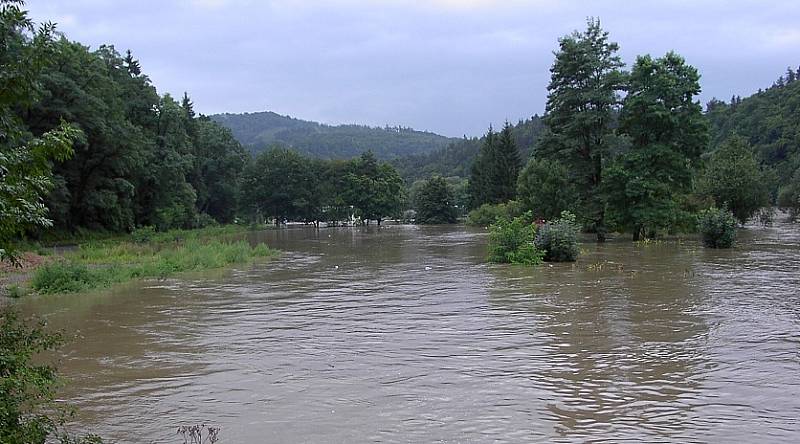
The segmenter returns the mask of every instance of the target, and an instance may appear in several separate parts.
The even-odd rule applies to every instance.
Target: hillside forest
[[[627,68],[618,54],[619,47],[595,19],[588,20],[586,29],[562,37],[553,62],[545,113],[494,129],[479,138],[451,139],[403,128],[331,127],[285,118],[272,113],[207,116],[196,114],[190,95],[159,94],[132,51],[119,52],[112,44],[91,48],[55,32],[51,23],[35,28],[23,10],[5,7],[0,54],[5,74],[0,80],[0,123],[3,132],[0,177],[3,249],[9,255],[15,239],[78,231],[128,232],[148,225],[163,230],[229,223],[379,221],[389,218],[413,218],[421,206],[428,216],[417,221],[449,222],[483,206],[502,205],[517,212],[531,211],[536,218],[551,219],[569,209],[582,227],[602,240],[611,232],[629,232],[635,239],[680,231],[693,231],[697,212],[713,206],[730,209],[742,223],[756,215],[770,219],[762,209],[776,205],[796,216],[800,207],[800,81],[800,70],[788,69],[773,85],[746,98],[734,97],[728,102],[714,99],[703,108],[696,98],[700,91],[700,73],[678,54],[641,55]],[[278,119],[285,128],[271,133],[257,126],[261,120]],[[431,214],[431,208],[443,208],[444,215]]]

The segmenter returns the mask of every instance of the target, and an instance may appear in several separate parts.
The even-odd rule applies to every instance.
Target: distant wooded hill
[[[282,144],[310,156],[333,159],[355,157],[370,149],[379,157],[391,161],[405,179],[410,181],[435,175],[468,177],[470,166],[484,138],[449,138],[432,133],[403,128],[376,128],[358,125],[331,126],[284,116],[271,112],[244,114],[223,114],[210,116],[214,120],[231,129],[235,137],[243,144],[256,151],[273,144]],[[708,150],[712,151],[733,134],[738,134],[748,140],[764,166],[774,169],[776,183],[770,185],[777,189],[800,173],[800,69],[795,72],[789,71],[770,87],[746,98],[734,97],[730,103],[714,99],[708,103],[705,115],[710,124],[711,140]],[[537,115],[513,125],[513,133],[524,160],[529,157],[544,129],[541,118]]]
[[[437,150],[427,153],[396,158],[391,161],[403,177],[410,181],[437,175],[448,177],[456,176],[469,177],[469,169],[483,142],[484,137],[480,137],[456,139],[446,146]],[[527,161],[544,129],[543,122],[537,114],[533,117],[523,120],[512,126],[512,134],[521,154],[523,161]]]
[[[706,114],[709,120],[711,129],[711,150],[715,149],[726,139],[734,134],[744,137],[751,145],[763,164],[775,169],[779,186],[794,180],[800,180],[800,67],[794,72],[791,68],[769,88],[761,90],[747,98],[733,97],[729,103],[714,99],[708,103]]]
[[[444,148],[455,139],[429,132],[417,131],[410,128],[398,127],[372,127],[360,125],[327,125],[280,115],[273,112],[258,112],[254,113],[232,114],[228,113],[212,115],[211,119],[230,129],[235,137],[244,145],[253,151],[260,151],[273,145],[280,145],[291,148],[306,155],[327,159],[350,159],[370,150],[378,157],[384,159],[427,153]]]

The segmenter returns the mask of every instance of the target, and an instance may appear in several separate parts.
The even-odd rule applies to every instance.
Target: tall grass
[[[164,278],[175,273],[222,268],[230,265],[245,263],[274,254],[265,244],[253,246],[243,240],[207,239],[209,231],[217,237],[223,234],[231,234],[236,232],[220,226],[210,230],[187,231],[159,233],[148,243],[121,242],[95,242],[82,245],[75,251],[67,254],[62,260],[45,264],[36,270],[31,281],[31,287],[41,294],[70,293],[108,287],[115,284],[137,279]]]

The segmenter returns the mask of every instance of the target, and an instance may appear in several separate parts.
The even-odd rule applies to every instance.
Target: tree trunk
[[[597,242],[602,243],[606,242],[606,234],[607,230],[604,224],[604,212],[602,209],[599,218],[595,221],[596,237]]]

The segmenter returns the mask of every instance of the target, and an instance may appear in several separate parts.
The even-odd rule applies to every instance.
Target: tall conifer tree
[[[605,241],[605,212],[606,202],[602,192],[603,168],[609,155],[614,133],[612,126],[615,111],[620,103],[620,91],[624,89],[624,74],[620,71],[624,65],[617,53],[619,48],[617,44],[608,40],[608,33],[601,28],[599,20],[588,19],[586,31],[573,33],[559,40],[559,47],[551,72],[545,120],[549,133],[543,138],[538,155],[562,161],[568,168],[580,196],[579,211],[584,222],[596,231],[598,241]]]
[[[515,199],[516,194],[516,189],[517,179],[522,167],[522,162],[519,150],[512,134],[512,127],[507,121],[499,135],[495,152],[495,157],[491,167],[494,197],[497,202],[504,202]]]
[[[476,208],[486,203],[491,203],[491,184],[490,179],[491,175],[486,167],[493,157],[496,149],[496,135],[492,127],[490,126],[481,146],[479,153],[474,160],[470,170],[469,189],[469,202],[470,208]]]

